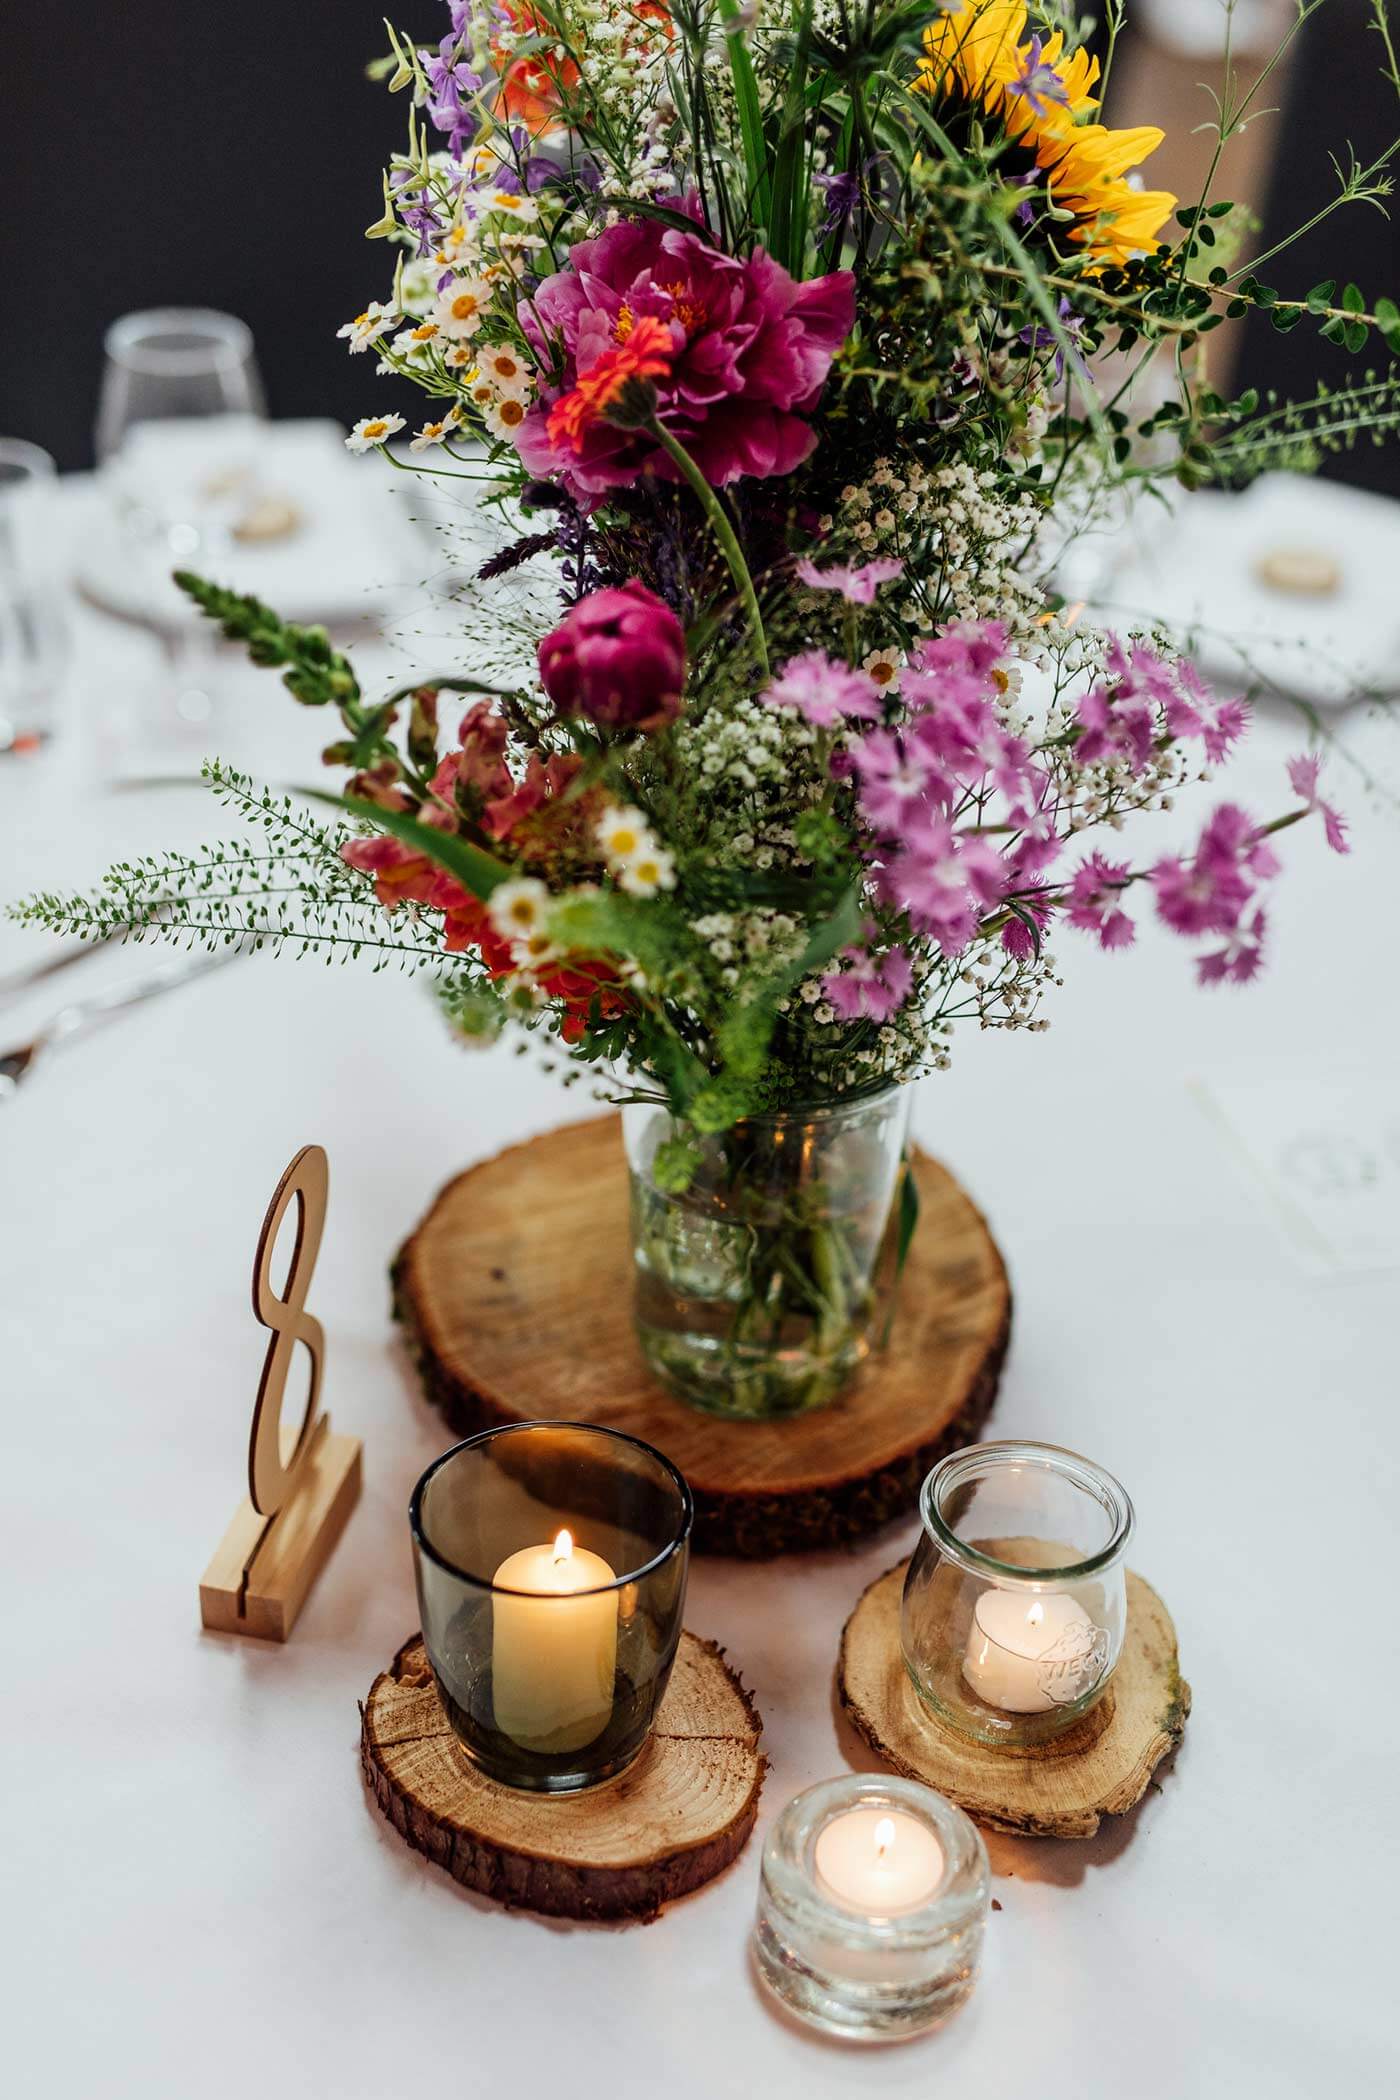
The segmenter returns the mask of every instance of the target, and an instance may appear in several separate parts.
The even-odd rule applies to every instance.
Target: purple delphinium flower
[[[817,173],[813,179],[816,186],[823,192],[825,200],[825,215],[816,230],[815,238],[819,244],[840,228],[860,201],[860,180],[854,172],[842,171],[835,173]]]
[[[1126,863],[1112,863],[1096,851],[1072,875],[1065,898],[1066,914],[1070,924],[1082,930],[1096,933],[1103,949],[1110,950],[1130,945],[1135,937],[1135,925],[1121,907],[1120,898],[1132,872]]]
[[[421,49],[418,55],[428,82],[428,114],[434,126],[448,137],[449,151],[458,160],[479,130],[480,115],[466,99],[480,92],[484,80],[465,62],[463,41],[456,29],[441,40],[436,54]]]
[[[1320,762],[1316,754],[1302,754],[1287,761],[1288,778],[1294,791],[1304,803],[1308,811],[1316,810],[1322,817],[1327,842],[1333,851],[1344,854],[1350,851],[1346,820],[1332,803],[1321,798],[1318,792]]]
[[[1017,340],[1033,349],[1055,348],[1054,376],[1057,383],[1063,380],[1065,362],[1062,338],[1054,329],[1032,323],[1020,331]],[[1056,312],[1066,339],[1078,354],[1084,326],[1084,318],[1073,311],[1067,298],[1061,295]],[[1018,216],[1025,213],[1027,220],[1031,215],[1031,205],[1027,203],[1018,207]]]
[[[909,954],[898,946],[878,957],[869,950],[853,947],[842,950],[843,969],[826,974],[822,979],[823,994],[842,1020],[851,1021],[864,1017],[883,1024],[906,1002],[912,987],[913,971]]]
[[[857,567],[837,564],[823,570],[818,569],[810,558],[804,557],[795,564],[795,575],[812,589],[839,591],[847,603],[865,606],[872,604],[879,586],[900,576],[904,570],[904,560],[892,557],[876,559]]]
[[[792,708],[815,727],[832,727],[852,718],[878,720],[880,712],[877,687],[867,674],[831,659],[821,650],[811,650],[791,659],[762,696],[768,705]]]
[[[1024,64],[1021,74],[1008,83],[1008,92],[1023,96],[1038,117],[1045,118],[1052,104],[1067,109],[1069,100],[1066,85],[1054,64],[1044,59],[1042,38],[1036,33],[1024,53]]]

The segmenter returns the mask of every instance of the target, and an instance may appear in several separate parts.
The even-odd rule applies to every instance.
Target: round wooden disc
[[[1154,1769],[1181,1739],[1191,1702],[1190,1686],[1180,1677],[1175,1630],[1162,1600],[1132,1571],[1127,1574],[1128,1620],[1123,1652],[1105,1699],[1062,1737],[1022,1753],[983,1747],[941,1726],[919,1701],[905,1667],[900,1646],[900,1610],[907,1559],[867,1587],[843,1630],[838,1667],[838,1690],[845,1712],[860,1736],[897,1772],[935,1787],[983,1824],[1019,1834],[1073,1838],[1093,1836],[1103,1814],[1122,1815],[1143,1798]]]
[[[618,1117],[577,1123],[509,1150],[462,1174],[444,1190],[395,1263],[395,1305],[429,1396],[460,1435],[521,1419],[586,1420],[629,1432],[663,1451],[684,1473],[695,1497],[697,1548],[752,1557],[849,1542],[912,1510],[920,1478],[939,1456],[976,1439],[992,1405],[1009,1338],[1012,1295],[1001,1256],[979,1212],[947,1170],[921,1153],[914,1156],[921,1215],[902,1279],[891,1340],[848,1394],[825,1409],[775,1422],[728,1421],[688,1407],[651,1379],[633,1334],[628,1188]]]
[[[753,1828],[767,1761],[757,1747],[762,1725],[755,1706],[715,1644],[684,1632],[652,1735],[636,1762],[617,1778],[578,1795],[552,1797],[508,1788],[477,1772],[455,1741],[439,1701],[422,1637],[415,1635],[375,1680],[362,1711],[361,1763],[378,1806],[407,1842],[467,1887],[504,1904],[581,1920],[653,1919],[664,1903],[702,1886],[738,1857]]]

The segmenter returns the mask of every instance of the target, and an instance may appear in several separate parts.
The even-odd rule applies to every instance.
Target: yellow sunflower
[[[1156,126],[1116,130],[1089,120],[1098,105],[1091,93],[1100,73],[1097,59],[1079,49],[1065,57],[1061,31],[1044,40],[1029,34],[1024,0],[957,0],[924,31],[924,56],[914,85],[922,92],[965,99],[1001,121],[1010,137],[1033,155],[1057,206],[1074,212],[1076,222],[1068,237],[1085,248],[1098,266],[1120,264],[1159,246],[1158,232],[1177,204],[1175,195],[1138,188],[1128,177],[1164,139]]]

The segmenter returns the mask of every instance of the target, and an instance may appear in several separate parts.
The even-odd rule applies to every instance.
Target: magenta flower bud
[[[580,714],[606,730],[647,731],[659,728],[680,712],[686,660],[683,627],[668,606],[643,585],[633,579],[620,588],[603,588],[580,600],[538,647],[539,671],[545,690],[561,715]]]

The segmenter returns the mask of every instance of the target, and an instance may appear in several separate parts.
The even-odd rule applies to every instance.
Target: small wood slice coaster
[[[592,1790],[564,1797],[536,1794],[503,1786],[475,1770],[458,1745],[444,1715],[421,1636],[414,1636],[375,1680],[362,1711],[361,1760],[364,1776],[382,1812],[409,1844],[470,1889],[506,1905],[584,1921],[652,1921],[665,1903],[693,1891],[722,1872],[741,1852],[753,1828],[767,1761],[758,1747],[762,1724],[754,1704],[716,1645],[686,1631],[648,1744],[628,1771]]]
[[[1180,1676],[1174,1626],[1164,1604],[1146,1582],[1130,1571],[1127,1577],[1128,1617],[1124,1649],[1105,1700],[1062,1737],[1028,1751],[1015,1753],[981,1746],[943,1727],[924,1709],[909,1679],[900,1647],[900,1611],[907,1560],[878,1578],[864,1593],[842,1632],[837,1685],[843,1708],[855,1729],[884,1761],[902,1775],[928,1783],[991,1828],[1024,1835],[1078,1838],[1093,1836],[1103,1814],[1122,1815],[1141,1801],[1155,1768],[1180,1742],[1191,1703],[1190,1687]]]
[[[914,1158],[921,1213],[901,1282],[891,1341],[842,1400],[808,1415],[768,1422],[728,1421],[690,1408],[653,1382],[633,1334],[628,1182],[618,1117],[567,1126],[498,1155],[450,1182],[395,1261],[395,1308],[429,1397],[461,1436],[517,1420],[582,1420],[629,1432],[663,1451],[685,1475],[695,1496],[697,1548],[755,1558],[855,1541],[912,1509],[920,1479],[940,1456],[976,1439],[992,1406],[1010,1334],[1011,1294],[1003,1262],[984,1220],[948,1170],[921,1153]]]

